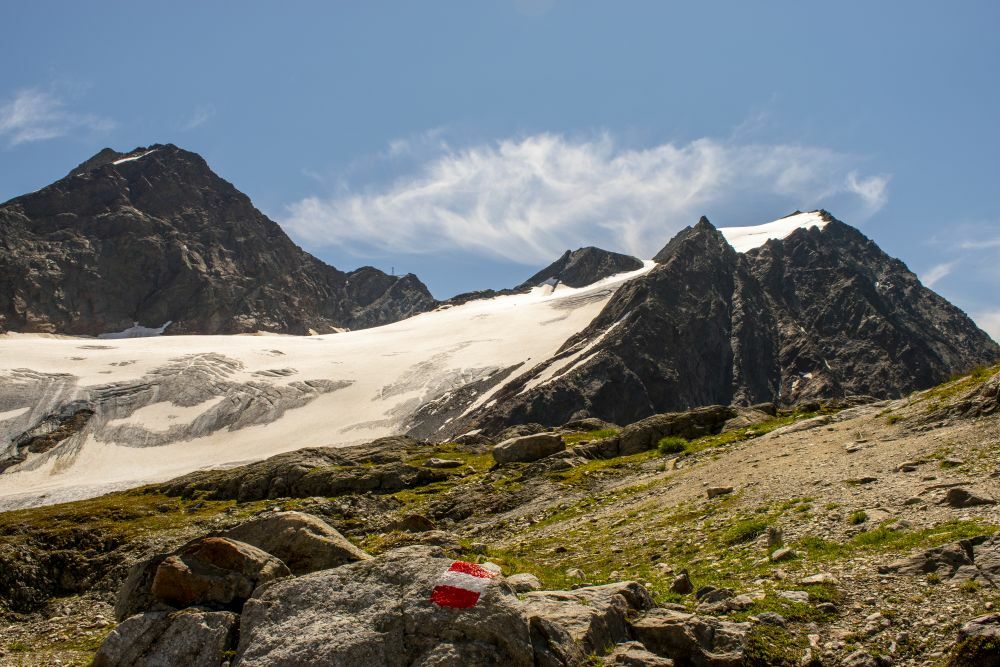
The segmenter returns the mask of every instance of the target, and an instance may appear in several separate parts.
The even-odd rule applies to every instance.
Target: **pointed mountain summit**
[[[957,308],[921,284],[902,262],[888,256],[863,234],[824,211],[796,213],[763,226],[717,229],[705,218],[679,232],[654,258],[658,266],[621,286],[590,325],[569,340],[556,355],[510,381],[494,395],[496,400],[452,427],[459,433],[475,427],[491,433],[516,423],[562,424],[574,419],[593,417],[625,424],[653,414],[713,404],[794,403],[813,399],[869,395],[888,399],[941,382],[954,374],[1000,358],[1000,347]]]
[[[157,328],[170,321],[165,333],[212,334],[263,331],[298,334],[377,326],[433,308],[436,302],[416,276],[393,277],[369,266],[347,274],[322,262],[295,245],[279,226],[256,209],[248,197],[214,173],[199,155],[168,144],[139,148],[126,154],[105,148],[54,184],[0,205],[0,285],[0,330],[96,335],[125,331],[135,324]]]
[[[582,287],[616,274],[637,270],[643,268],[643,262],[634,257],[593,247],[585,247],[573,251],[567,250],[560,258],[525,281],[517,289],[534,287],[549,281],[555,281],[571,287]]]

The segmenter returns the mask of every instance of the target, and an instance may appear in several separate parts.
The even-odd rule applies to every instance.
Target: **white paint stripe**
[[[467,574],[462,572],[446,571],[438,580],[437,585],[446,585],[455,587],[480,593],[484,592],[492,580]]]

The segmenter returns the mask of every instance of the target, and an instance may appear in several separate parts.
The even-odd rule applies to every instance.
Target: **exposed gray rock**
[[[538,434],[515,437],[499,443],[492,449],[492,454],[497,463],[529,462],[537,460],[564,450],[566,446],[560,436],[548,433],[538,433]]]
[[[424,462],[425,467],[441,469],[449,469],[463,466],[462,461],[451,459],[444,459],[433,457]]]
[[[196,606],[239,607],[253,592],[257,586],[290,574],[288,568],[277,558],[253,546],[222,537],[207,537],[194,540],[160,562],[156,569],[150,590],[153,597],[162,602],[178,607]]]
[[[439,551],[423,547],[408,547],[386,553],[380,557],[277,582],[258,590],[244,607],[236,665],[243,667],[318,664],[344,667],[361,664],[394,666],[425,665],[533,665],[533,655],[528,626],[513,590],[499,578],[490,583],[474,606],[463,609],[439,606],[431,601],[432,590],[454,561],[441,557]]]
[[[542,585],[538,578],[534,575],[529,573],[518,573],[506,578],[507,583],[518,593],[526,593],[532,591],[536,591],[541,589]]]
[[[947,667],[1000,667],[1000,614],[993,613],[975,618],[963,624],[958,631],[958,640],[952,650]]]
[[[675,663],[670,659],[661,657],[647,650],[639,641],[629,641],[617,645],[611,653],[604,658],[604,665],[626,667],[673,667]]]
[[[716,487],[710,487],[706,489],[706,494],[709,499],[715,498],[720,496],[727,495],[733,493],[734,489],[733,487],[725,486],[720,486]]]
[[[305,513],[293,512],[273,512],[251,520],[224,533],[224,537],[254,546],[280,559],[288,568],[295,575],[336,567],[347,563],[370,558],[368,554],[355,546],[322,519]]]
[[[448,474],[442,471],[404,463],[406,457],[430,449],[429,445],[405,436],[394,436],[376,440],[364,445],[352,447],[306,448],[271,457],[266,460],[231,469],[194,472],[157,486],[157,490],[165,494],[189,497],[201,493],[211,499],[235,499],[242,502],[280,497],[334,496],[354,492],[390,493],[447,479]]]
[[[996,504],[997,501],[991,498],[977,494],[967,489],[960,487],[954,487],[947,490],[943,502],[951,507],[962,508]]]
[[[218,667],[224,661],[224,654],[234,643],[238,616],[231,612],[188,609],[174,612],[151,612],[132,616],[116,627],[101,645],[94,658],[93,667],[175,667],[179,665],[186,667]]]
[[[990,537],[976,537],[915,553],[906,558],[879,568],[880,572],[907,575],[922,575],[935,573],[944,580],[964,581],[973,580],[990,587],[1000,587],[1000,536],[995,535]]]
[[[711,617],[704,617],[667,609],[654,609],[632,622],[631,627],[636,638],[648,649],[658,655],[673,659],[679,664],[695,667],[737,667],[742,664],[744,643],[751,627],[749,623],[739,623],[724,621]]]
[[[145,611],[168,610],[172,607],[156,599],[151,592],[152,585],[158,566],[170,555],[163,553],[139,561],[132,565],[123,583],[118,592],[114,609],[115,619],[120,622],[131,616]]]
[[[562,628],[585,653],[602,652],[605,647],[625,641],[630,638],[627,621],[630,615],[653,607],[654,603],[648,592],[640,585],[634,582],[624,582],[581,588],[571,591],[535,591],[524,595],[524,614],[529,619],[540,619]]]

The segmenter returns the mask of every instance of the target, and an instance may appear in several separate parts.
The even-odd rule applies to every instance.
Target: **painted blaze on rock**
[[[483,593],[494,578],[496,574],[478,565],[462,561],[455,561],[441,576],[432,592],[431,601],[442,607],[467,608],[475,606]]]

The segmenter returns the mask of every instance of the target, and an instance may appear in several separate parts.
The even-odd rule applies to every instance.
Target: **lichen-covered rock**
[[[531,462],[564,450],[566,446],[560,436],[549,433],[537,434],[515,437],[499,443],[492,450],[493,457],[497,463]]]
[[[225,532],[224,537],[254,546],[280,559],[294,575],[298,575],[339,566],[347,563],[370,558],[368,554],[355,546],[322,519],[302,512],[289,511],[268,513]]]
[[[609,667],[672,667],[676,664],[670,659],[661,657],[647,650],[639,641],[629,641],[616,646],[613,651],[604,658],[603,664]]]
[[[118,592],[114,609],[115,619],[120,622],[136,614],[147,611],[168,610],[172,607],[156,599],[151,591],[154,578],[158,567],[170,554],[163,553],[151,556],[132,565],[123,583]]]
[[[750,623],[738,623],[666,609],[653,609],[630,624],[635,637],[648,649],[656,654],[693,667],[738,667],[742,664],[744,643],[751,628]]]
[[[500,577],[487,581],[474,605],[463,608],[444,606],[431,600],[436,586],[450,580],[444,575],[454,563],[432,547],[405,547],[376,558],[277,582],[258,590],[244,607],[236,665],[243,667],[282,665],[322,665],[337,666],[370,665],[403,666],[416,665],[455,666],[468,664],[505,666],[534,665],[528,625],[521,613],[521,606],[512,589]]]
[[[628,617],[634,613],[652,608],[655,604],[646,589],[635,582],[623,582],[598,586],[584,587],[570,591],[534,591],[524,595],[524,613],[528,619],[541,619],[564,630],[576,645],[585,653],[602,652],[605,647],[629,640]]]
[[[252,594],[255,588],[272,580],[289,575],[289,570],[280,560],[260,549],[234,540],[220,537],[207,537],[195,540],[162,560],[157,567],[150,589],[152,596],[158,600],[176,607],[201,605],[217,607],[237,607]]]
[[[238,616],[233,612],[188,609],[175,612],[151,612],[132,616],[115,628],[102,644],[94,658],[93,667],[218,667],[224,661],[224,653],[231,649],[234,642]]]

